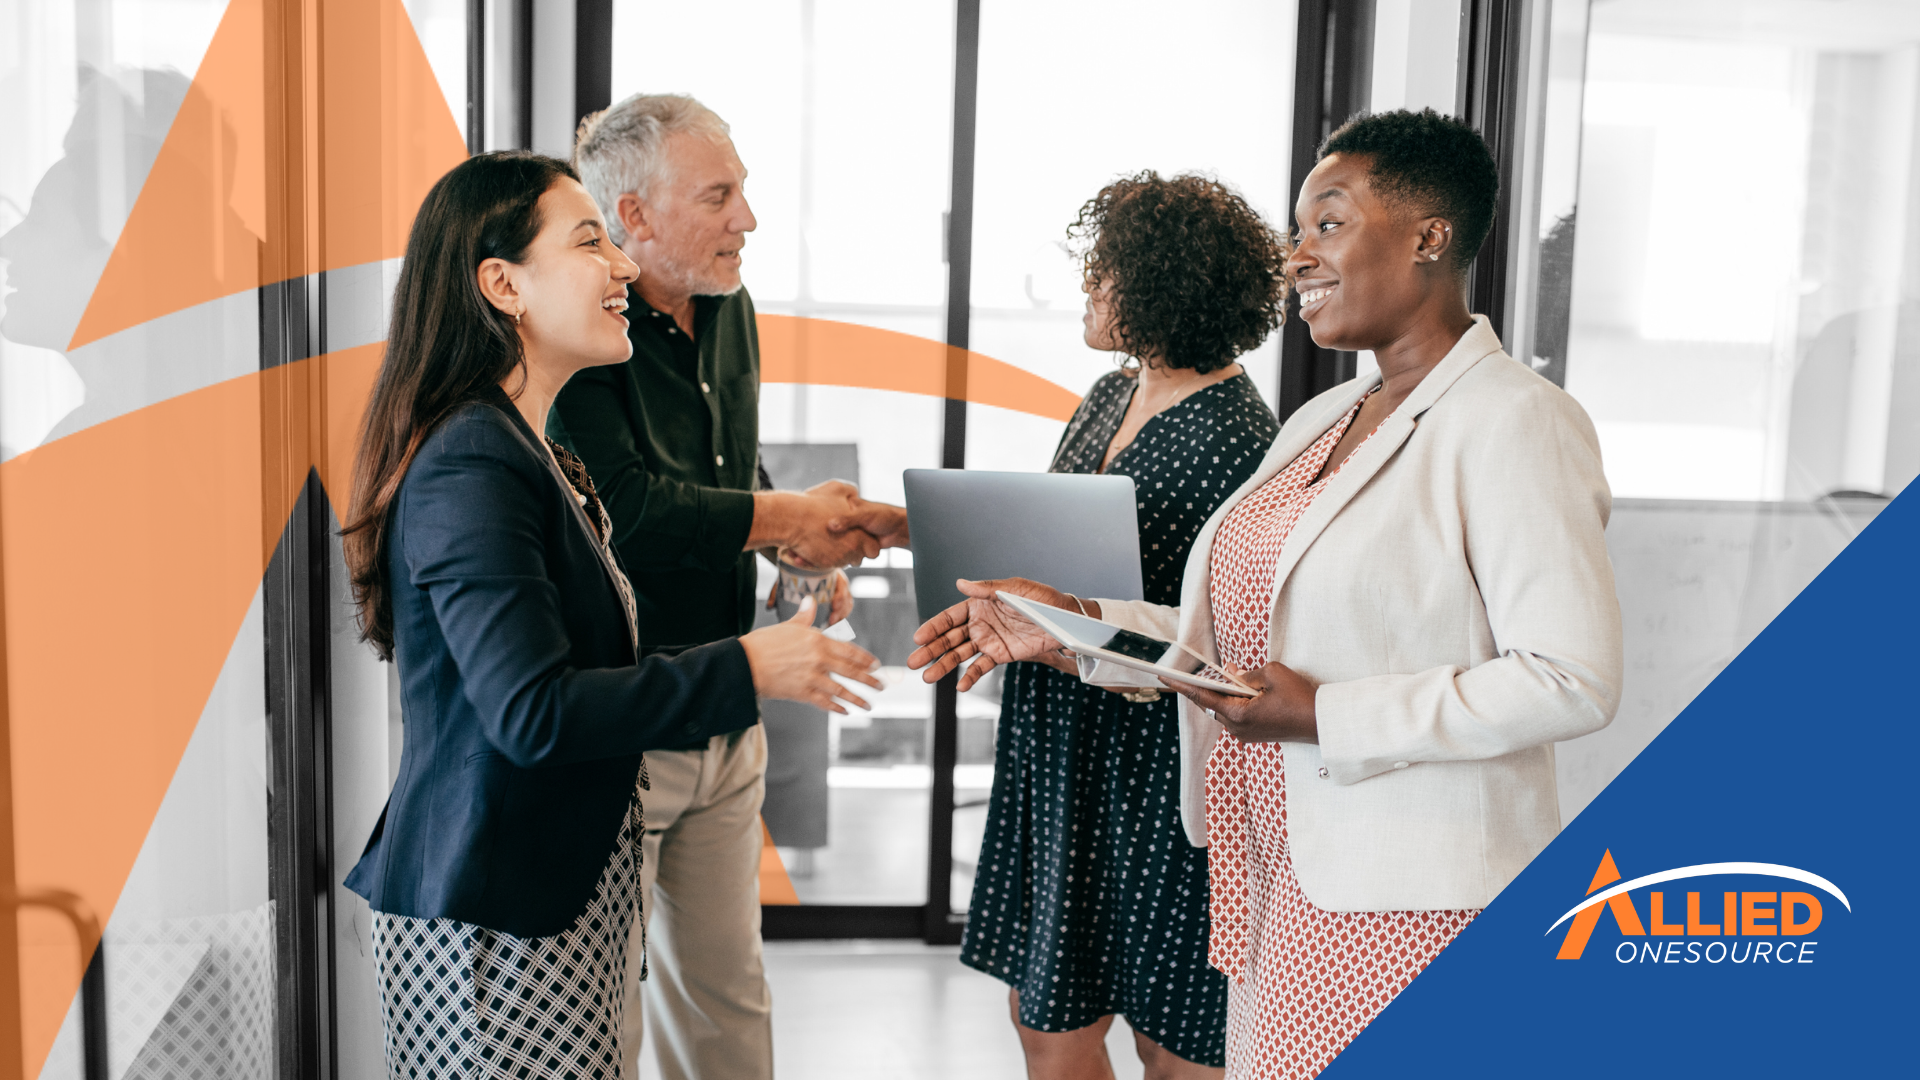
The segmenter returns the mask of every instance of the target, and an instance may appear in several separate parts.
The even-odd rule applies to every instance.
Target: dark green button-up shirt
[[[745,633],[753,626],[754,557],[743,550],[751,528],[758,463],[759,354],[753,304],[744,289],[727,297],[695,297],[694,341],[630,287],[629,335],[634,351],[627,363],[581,370],[564,388],[549,415],[548,434],[582,458],[612,520],[614,545],[630,577],[636,600],[639,636],[644,646],[698,645]]]

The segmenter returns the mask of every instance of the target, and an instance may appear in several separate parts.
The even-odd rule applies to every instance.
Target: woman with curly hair
[[[961,957],[964,963],[1006,981],[1030,1076],[1039,1080],[1112,1077],[1103,1039],[1116,1013],[1128,1017],[1148,1078],[1217,1077],[1223,1063],[1227,981],[1207,964],[1208,904],[1206,856],[1182,832],[1178,724],[1172,696],[1118,693],[1080,683],[1072,661],[1053,654],[1045,661],[1012,664],[1005,679],[989,814]],[[1192,174],[1165,179],[1150,171],[1115,181],[1084,205],[1068,232],[1082,258],[1087,299],[1083,338],[1089,348],[1121,352],[1130,363],[1098,379],[1067,427],[1049,471],[1125,474],[1135,479],[1144,595],[1155,603],[1177,603],[1186,556],[1203,521],[1254,471],[1279,427],[1236,357],[1260,345],[1283,318],[1285,242],[1240,197],[1220,182]]]
[[[1332,133],[1299,191],[1289,273],[1314,340],[1323,349],[1374,351],[1379,368],[1326,391],[1294,412],[1251,478],[1219,505],[1192,545],[1178,604],[1073,597],[1029,579],[990,581],[922,626],[911,662],[935,680],[964,662],[963,690],[1000,664],[1050,655],[1060,644],[989,597],[998,589],[1174,642],[1233,672],[1258,694],[1233,698],[1182,685],[1182,796],[1188,836],[1209,852],[1213,964],[1228,975],[1226,1057],[1230,1080],[1308,1080],[1321,1072],[1560,831],[1552,745],[1604,728],[1620,703],[1621,618],[1604,534],[1611,503],[1593,423],[1572,397],[1505,353],[1487,318],[1466,308],[1466,276],[1494,221],[1500,180],[1490,149],[1472,126],[1430,110],[1361,115]]]

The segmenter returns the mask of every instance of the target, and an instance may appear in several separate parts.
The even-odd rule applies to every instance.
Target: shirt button
[[[1410,762],[1400,761],[1393,763],[1392,768],[1397,770],[1409,767]]]
[[[1330,775],[1328,767],[1321,766],[1318,770],[1318,776],[1321,778],[1329,778]]]
[[[700,385],[703,393],[711,393],[710,385],[703,380]]]
[[[676,328],[670,327],[666,331],[669,335],[676,333]]]
[[[719,466],[724,466],[725,462],[724,455],[716,455],[716,464]]]

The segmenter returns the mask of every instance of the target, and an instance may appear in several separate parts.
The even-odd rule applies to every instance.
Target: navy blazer
[[[402,684],[405,739],[398,779],[361,860],[345,881],[377,911],[419,918],[450,917],[518,937],[562,933],[587,908],[614,849],[646,749],[677,745],[757,723],[751,673],[738,638],[636,660],[626,613],[583,512],[540,441],[503,393],[489,400],[464,405],[433,431],[409,467],[390,512],[389,557],[396,661]]]

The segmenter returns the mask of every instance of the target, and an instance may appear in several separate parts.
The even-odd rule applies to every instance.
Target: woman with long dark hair
[[[415,220],[394,301],[389,345],[366,414],[344,547],[365,637],[400,670],[406,739],[397,783],[348,886],[370,900],[390,1071],[394,1077],[617,1077],[627,937],[635,912],[646,750],[745,728],[757,722],[755,695],[803,700],[834,711],[865,703],[831,677],[835,674],[876,687],[873,656],[811,630],[809,605],[791,622],[667,656],[638,650],[632,595],[608,540],[609,521],[579,460],[540,436],[554,397],[574,371],[627,359],[626,292],[637,270],[607,238],[600,212],[567,164],[550,158],[513,152],[475,156],[436,183]]]

